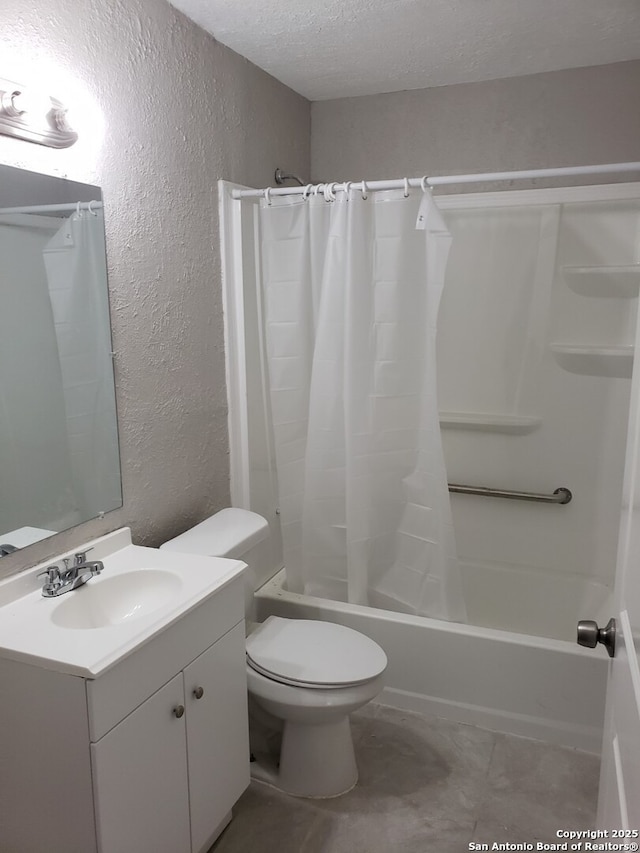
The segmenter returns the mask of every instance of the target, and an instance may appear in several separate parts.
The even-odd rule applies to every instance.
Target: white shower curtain
[[[396,191],[368,195],[339,193],[335,202],[318,198],[284,197],[261,202],[263,311],[285,562],[290,586],[294,591],[406,612],[459,621],[465,618],[438,419],[435,360],[436,321],[451,238],[430,194],[406,198]]]
[[[72,514],[75,523],[83,519],[74,517],[76,506],[71,480],[65,411],[62,399],[62,380],[51,305],[48,294],[42,251],[60,225],[59,217],[21,214],[1,214],[0,219],[0,292],[2,296],[2,311],[0,315],[0,535],[27,526],[51,530],[58,519]]]
[[[44,249],[43,254],[61,371],[70,460],[75,499],[82,519],[94,517],[121,504],[120,475],[113,370],[110,352],[109,317],[105,259],[104,224],[102,210],[93,212],[82,211],[67,218]]]

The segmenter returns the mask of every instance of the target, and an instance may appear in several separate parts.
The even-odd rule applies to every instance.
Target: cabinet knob
[[[197,686],[193,691],[193,695],[196,699],[200,699],[202,698],[204,694],[204,690],[202,686]]]
[[[173,709],[173,712],[176,718],[180,718],[184,715],[185,711],[185,706],[180,704]]]

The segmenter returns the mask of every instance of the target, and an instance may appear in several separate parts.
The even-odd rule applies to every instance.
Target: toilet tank
[[[225,508],[188,530],[160,546],[162,549],[203,556],[213,556],[241,560],[249,566],[245,576],[245,609],[247,618],[253,621],[253,592],[264,580],[264,569],[269,557],[269,526],[267,520],[256,513],[238,508]]]

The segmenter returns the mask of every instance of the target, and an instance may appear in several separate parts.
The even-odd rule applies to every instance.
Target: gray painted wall
[[[640,88],[640,61],[629,62],[451,86],[312,103],[312,179],[320,181],[376,179],[410,176],[454,174],[633,161],[640,159],[640,112],[637,105]]]
[[[15,571],[117,527],[130,525],[137,543],[156,545],[229,502],[228,445],[216,182],[221,178],[259,187],[272,183],[275,166],[283,166],[305,177],[309,175],[309,103],[210,37],[162,0],[45,0],[4,0],[0,14],[0,74],[26,84],[35,76],[47,92],[65,101],[76,88],[104,118],[104,137],[96,120],[73,148],[59,152],[0,136],[0,162],[103,186],[104,193],[124,491],[124,508],[2,560],[0,574]]]

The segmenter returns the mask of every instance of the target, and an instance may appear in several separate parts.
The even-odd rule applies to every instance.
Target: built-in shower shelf
[[[634,346],[616,346],[604,347],[554,343],[550,347],[559,366],[565,370],[575,374],[616,378],[631,378],[634,355]]]
[[[503,414],[493,414],[466,412],[441,411],[440,416],[440,424],[442,428],[457,429],[516,434],[527,434],[541,425],[541,418]]]
[[[566,266],[562,268],[565,280],[569,288],[574,292],[582,296],[595,297],[633,298],[638,296],[640,285],[640,264],[624,265],[580,266]]]

